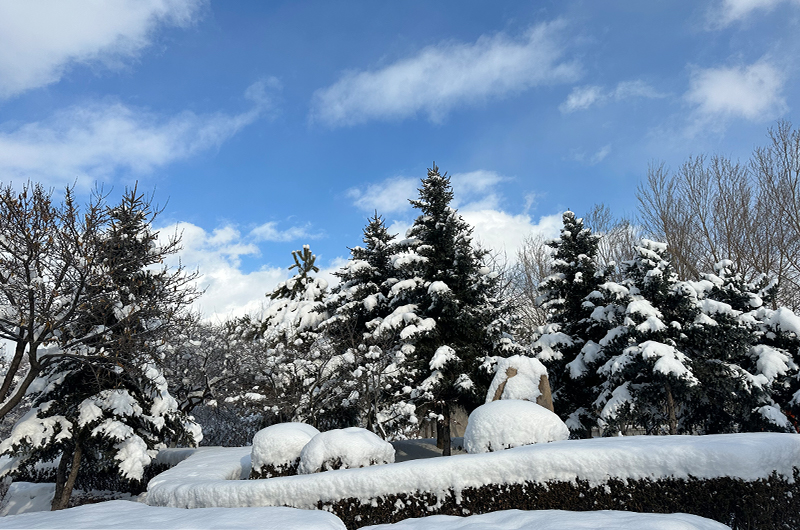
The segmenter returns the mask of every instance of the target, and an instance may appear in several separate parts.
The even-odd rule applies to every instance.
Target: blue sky
[[[0,2],[0,181],[18,184],[30,178],[58,188],[74,182],[84,195],[97,181],[119,192],[136,180],[166,206],[159,224],[166,231],[183,230],[183,263],[204,273],[201,309],[210,317],[256,310],[277,281],[285,277],[291,250],[310,244],[328,274],[349,255],[346,247],[358,244],[367,216],[376,208],[397,233],[404,231],[415,217],[407,202],[433,161],[453,176],[457,205],[483,243],[512,255],[524,237],[534,233],[556,235],[564,208],[582,214],[601,201],[618,214],[636,213],[635,188],[654,160],[675,168],[690,155],[714,152],[745,159],[778,119],[791,119],[799,97],[800,1],[794,0],[487,2],[302,2],[167,0],[68,1],[11,0]]]

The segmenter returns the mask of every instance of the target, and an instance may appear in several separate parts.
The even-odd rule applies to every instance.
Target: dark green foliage
[[[556,413],[567,422],[574,437],[590,437],[592,428],[596,423],[593,404],[597,397],[600,380],[597,371],[598,358],[587,363],[581,353],[585,345],[598,342],[605,334],[608,328],[600,322],[590,318],[594,308],[593,302],[587,301],[609,277],[610,270],[598,265],[597,256],[600,237],[584,227],[582,219],[576,218],[573,212],[568,211],[563,214],[563,225],[560,238],[549,242],[548,246],[554,249],[553,274],[542,282],[539,301],[548,314],[548,324],[539,340],[533,344],[538,348],[537,356],[547,368]]]
[[[473,247],[472,229],[450,205],[453,195],[450,179],[434,165],[422,182],[418,199],[410,202],[420,213],[408,232],[406,241],[396,265],[401,282],[392,288],[392,307],[398,307],[413,303],[415,315],[424,321],[435,321],[433,329],[413,333],[405,342],[412,347],[408,363],[410,373],[414,374],[417,402],[434,404],[441,412],[441,420],[449,432],[448,414],[451,406],[458,403],[469,411],[484,401],[491,375],[482,367],[488,356],[521,354],[522,350],[511,338],[510,333],[513,329],[510,307],[499,297],[498,273],[491,271],[487,264],[487,251]]]
[[[408,428],[415,409],[406,403],[409,396],[403,390],[411,379],[404,364],[405,357],[398,342],[397,330],[380,328],[380,324],[394,311],[390,304],[391,288],[397,281],[397,272],[392,265],[392,257],[396,250],[393,236],[387,230],[383,220],[376,212],[363,231],[363,246],[352,247],[349,262],[335,274],[341,280],[326,301],[326,310],[331,317],[320,325],[336,351],[352,355],[353,368],[349,375],[357,393],[352,400],[357,402],[359,424],[384,438],[398,436]]]
[[[591,487],[587,481],[507,484],[503,485],[493,484],[477,488],[463,488],[457,496],[452,489],[446,495],[428,492],[391,494],[373,499],[346,499],[331,503],[319,503],[318,508],[332,511],[351,530],[369,525],[394,523],[408,518],[441,515],[465,516],[512,509],[527,510],[563,510],[578,511],[619,510],[646,513],[687,513],[715,520],[727,525],[733,530],[775,530],[800,527],[800,514],[796,500],[800,494],[800,471],[795,467],[793,483],[773,473],[769,478],[752,481],[727,477],[708,479],[687,478],[629,479],[625,481],[613,478],[602,484]],[[404,508],[397,509],[400,502]]]

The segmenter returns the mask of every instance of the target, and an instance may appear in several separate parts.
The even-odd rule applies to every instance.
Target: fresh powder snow
[[[264,466],[271,465],[277,467],[293,464],[300,459],[301,451],[311,439],[320,433],[315,427],[304,423],[292,422],[272,425],[259,431],[254,435],[251,456],[252,469],[257,472],[261,472]]]
[[[477,408],[470,414],[464,437],[464,446],[467,452],[471,454],[495,451],[531,444],[551,442],[568,439],[570,434],[568,427],[555,413],[535,403],[523,400],[510,399],[490,402]]]
[[[299,474],[306,474],[335,469],[359,468],[377,464],[394,463],[395,451],[392,445],[385,441],[369,430],[356,427],[342,429],[335,429],[317,434],[302,449],[300,456],[300,464],[298,470]]]
[[[699,516],[684,514],[650,514],[616,511],[575,512],[555,510],[527,511],[508,510],[492,513],[463,517],[439,515],[415,519],[409,519],[393,524],[369,526],[362,530],[505,530],[729,530],[728,526]]]
[[[541,376],[547,376],[547,369],[538,359],[520,355],[516,355],[506,358],[496,358],[495,375],[488,391],[485,402],[488,403],[496,399],[496,395],[500,387],[505,383],[499,399],[504,400],[527,400],[535,403],[537,399],[541,394],[539,387]],[[509,369],[516,371],[515,375],[509,377]]]

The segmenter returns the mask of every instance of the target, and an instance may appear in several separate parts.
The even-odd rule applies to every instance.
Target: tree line
[[[561,235],[557,240],[529,239],[510,268],[473,242],[471,229],[454,208],[450,178],[432,166],[411,203],[419,215],[406,235],[391,234],[377,211],[363,229],[363,245],[354,246],[333,287],[321,277],[310,247],[292,252],[291,277],[267,294],[268,304],[262,313],[211,323],[190,312],[197,273],[163,266],[164,258],[180,250],[180,234],[160,239],[152,226],[160,210],[134,187],[115,205],[100,190],[81,208],[69,188],[59,203],[40,184],[0,190],[0,336],[12,345],[3,362],[0,402],[3,436],[0,452],[12,458],[2,472],[23,477],[42,461],[53,466],[58,490],[52,507],[65,507],[79,474],[108,473],[132,482],[142,480],[159,447],[199,443],[243,446],[258,429],[282,421],[305,421],[323,430],[358,425],[389,439],[416,436],[422,423],[433,423],[445,454],[450,450],[450,417],[457,406],[470,411],[483,402],[498,359],[518,354],[537,357],[547,366],[556,410],[576,437],[622,433],[691,434],[761,430],[796,432],[800,404],[798,290],[794,245],[800,238],[796,199],[800,194],[800,134],[782,122],[769,132],[770,143],[743,165],[722,157],[691,157],[675,174],[653,164],[638,191],[639,218],[617,219],[601,204],[582,218],[564,212]]]

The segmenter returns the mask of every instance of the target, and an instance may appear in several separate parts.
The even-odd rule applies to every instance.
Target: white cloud
[[[559,110],[564,114],[586,109],[593,105],[605,103],[610,100],[619,101],[636,97],[652,99],[667,97],[660,93],[647,83],[641,80],[621,81],[613,90],[607,91],[602,86],[591,85],[575,87],[564,102],[559,106]]]
[[[323,236],[318,233],[314,233],[310,231],[310,225],[299,227],[290,227],[284,230],[279,230],[276,221],[265,223],[253,229],[249,234],[257,241],[286,242],[303,239],[317,239]]]
[[[715,6],[708,12],[707,19],[709,29],[721,29],[726,27],[735,22],[743,21],[756,11],[766,12],[770,11],[780,4],[785,3],[787,0],[722,0],[719,4]],[[800,0],[789,0],[787,1],[796,5],[800,5]]]
[[[602,87],[598,86],[584,86],[582,87],[575,87],[564,102],[559,107],[562,113],[569,113],[579,110],[583,110],[589,107],[597,101],[605,98]]]
[[[67,2],[62,0],[26,0],[0,2],[0,98],[7,98],[31,89],[57,82],[73,63],[99,63],[113,67],[121,64],[124,60],[137,57],[141,50],[151,43],[154,31],[160,26],[186,26],[194,21],[205,1],[201,0],[88,0]]]
[[[465,221],[473,227],[473,240],[484,248],[494,252],[504,253],[509,263],[516,262],[517,252],[522,246],[526,238],[536,235],[540,235],[546,239],[551,239],[559,236],[562,225],[562,214],[542,216],[537,220],[526,213],[518,214],[509,213],[498,209],[476,209],[466,208],[459,209],[459,213]],[[404,238],[407,231],[413,224],[408,221],[395,221],[388,226],[389,233],[398,235],[400,239]]]
[[[785,79],[783,73],[764,60],[748,66],[710,68],[695,70],[691,77],[689,90],[685,95],[686,100],[695,106],[696,119],[703,122],[715,119],[742,118],[753,121],[763,121],[778,117],[787,110],[786,102],[781,94]]]
[[[244,95],[253,103],[251,109],[240,114],[231,115],[223,113],[200,115],[187,111],[168,118],[120,103],[94,103],[66,108],[42,121],[25,124],[14,129],[0,131],[0,173],[4,180],[34,180],[56,184],[66,184],[78,181],[79,185],[86,186],[97,180],[107,179],[119,170],[141,175],[177,160],[184,159],[206,149],[217,147],[245,126],[253,122],[267,110],[269,105],[269,89],[277,88],[277,80],[261,80],[250,87]]]
[[[543,216],[536,221],[527,214],[514,214],[494,209],[486,209],[484,210],[460,210],[462,217],[474,227],[473,239],[485,248],[505,254],[509,262],[515,262],[517,252],[521,247],[525,239],[533,235],[540,235],[547,239],[558,237],[562,223],[562,214]]]
[[[347,196],[352,199],[355,206],[367,212],[377,211],[381,215],[407,211],[410,207],[408,200],[417,197],[417,189],[420,184],[420,180],[412,177],[393,177],[376,184],[369,184],[366,189],[352,188],[347,191]]]
[[[564,59],[565,49],[561,41],[565,24],[560,21],[533,26],[520,39],[513,39],[503,34],[480,37],[474,44],[456,43],[445,43],[425,48],[415,56],[401,60],[378,70],[345,73],[335,84],[316,92],[313,99],[311,117],[329,126],[348,126],[372,120],[401,119],[424,113],[433,121],[439,121],[454,107],[522,91],[541,85],[573,81],[579,77],[580,69],[576,62]]]
[[[189,271],[197,270],[202,274],[196,286],[206,292],[194,303],[194,308],[207,318],[213,320],[258,313],[268,301],[267,296],[279,282],[284,280],[290,275],[286,267],[266,267],[250,272],[243,272],[242,256],[261,256],[261,250],[256,243],[265,240],[259,235],[258,228],[243,235],[237,227],[230,225],[219,227],[210,232],[189,222],[180,222],[159,229],[159,238],[165,238],[177,234],[182,235],[182,250],[177,254],[168,258],[167,264],[174,267],[180,263]],[[331,282],[335,281],[331,268],[319,273]],[[280,234],[292,233],[291,228]],[[339,261],[334,261],[334,267],[338,266]],[[286,256],[288,264],[291,257]]]

